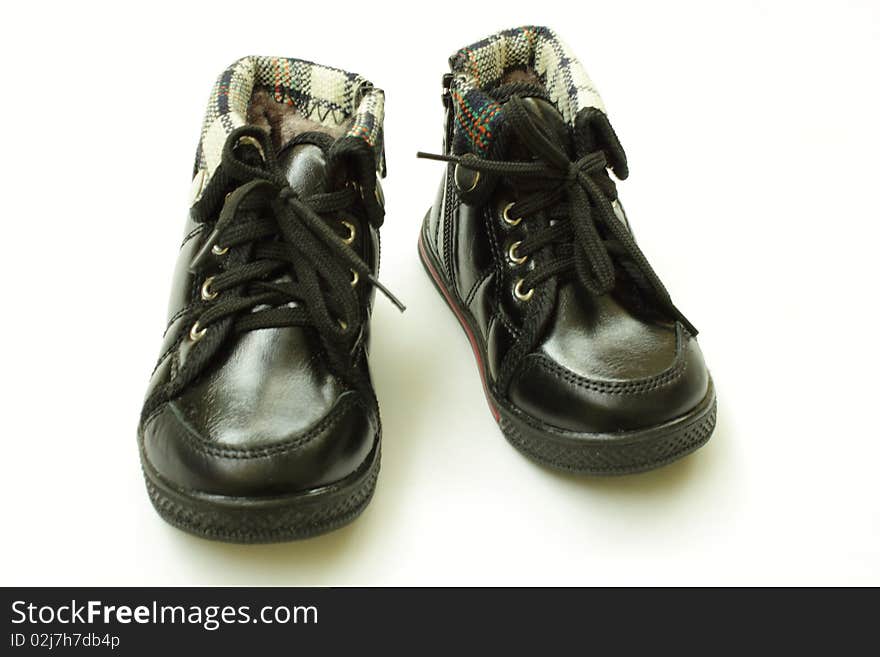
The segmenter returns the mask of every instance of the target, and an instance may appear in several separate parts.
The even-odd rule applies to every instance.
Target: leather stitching
[[[268,457],[294,451],[302,447],[325,431],[336,425],[340,420],[344,412],[352,405],[364,405],[360,402],[346,397],[332,412],[306,432],[286,441],[262,448],[252,449],[243,449],[231,447],[219,447],[201,437],[187,422],[179,421],[180,425],[185,429],[184,436],[187,443],[193,450],[200,454],[232,459],[248,459]]]
[[[499,314],[495,317],[497,317],[502,328],[506,330],[511,333],[511,337],[516,338],[516,335],[509,324],[507,319],[503,315]]]
[[[180,367],[180,348],[173,350],[171,357],[172,359],[171,364],[171,368],[169,380],[173,380],[177,377]],[[184,337],[183,333],[178,340],[177,345],[179,346],[182,341]]]
[[[475,282],[472,286],[469,292],[465,301],[465,305],[469,307],[479,288],[486,279],[494,273],[491,269],[481,275]]]
[[[460,205],[460,202],[454,189],[454,184],[451,177],[447,171],[447,185],[444,205],[443,210],[443,256],[440,262],[446,271],[451,287],[455,287],[455,279],[453,275],[453,269],[452,260],[450,253],[453,241],[453,219]]]
[[[172,345],[159,357],[158,361],[152,371],[151,378],[167,357],[171,354],[178,348],[182,341],[184,335],[183,333],[177,337]]]
[[[204,230],[204,225],[199,225],[187,234],[183,240],[181,244],[181,248],[186,245],[186,243],[196,236]]]
[[[522,330],[515,326],[509,317],[504,312],[499,312],[497,315],[498,319],[511,334],[514,338],[518,338]]]
[[[444,174],[443,183],[444,190],[441,205],[437,210],[437,219],[434,234],[433,244],[435,245],[435,251],[439,251],[439,248],[442,243],[441,238],[442,232],[445,230],[447,205],[449,201],[449,191],[448,168]],[[438,257],[437,261],[442,264],[442,260]]]
[[[491,210],[488,206],[484,206],[481,213],[480,221],[484,222],[486,229],[486,233],[489,238],[492,255],[492,260],[493,264],[497,264],[497,244],[492,225],[493,214]],[[493,273],[493,268],[490,267],[487,271],[480,275],[471,288],[467,295],[465,303],[469,307],[475,296],[478,289],[487,278]],[[500,273],[500,268],[496,266],[494,272]]]
[[[168,403],[169,402],[164,402],[160,404],[153,410],[150,413],[144,420],[142,424],[144,433],[146,432],[147,428],[152,421],[164,410]]]
[[[171,327],[179,318],[183,316],[189,312],[194,308],[196,304],[190,303],[183,308],[176,312],[169,320],[164,333],[163,332],[163,337],[167,335],[168,331]]]
[[[487,207],[486,212],[485,219],[488,223],[486,232],[489,238],[493,264],[495,265],[495,270],[496,276],[493,287],[494,291],[494,295],[492,301],[492,306],[500,307],[501,292],[506,280],[504,269],[500,259],[504,256],[500,253],[499,243],[494,220],[495,216],[494,212]]]
[[[678,353],[674,365],[661,373],[651,377],[622,382],[615,382],[599,381],[583,377],[559,365],[543,354],[533,354],[528,357],[528,361],[524,366],[522,372],[524,377],[531,369],[542,368],[552,376],[568,383],[596,392],[607,394],[643,394],[669,385],[680,379],[686,372],[688,362],[683,349],[677,349]]]

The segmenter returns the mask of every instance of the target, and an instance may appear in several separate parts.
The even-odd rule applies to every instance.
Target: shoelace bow
[[[614,288],[616,279],[615,260],[621,264],[639,286],[653,296],[657,303],[685,326],[692,335],[697,335],[697,330],[672,303],[670,296],[625,225],[615,214],[612,202],[593,176],[605,172],[607,165],[605,154],[601,151],[590,152],[575,161],[558,145],[547,137],[535,124],[519,97],[514,96],[505,105],[505,112],[513,129],[527,150],[535,156],[534,161],[505,161],[484,159],[469,153],[461,156],[418,153],[418,157],[457,164],[470,170],[514,178],[525,178],[539,182],[539,191],[517,202],[509,211],[518,218],[531,216],[543,210],[559,211],[567,200],[567,213],[547,227],[523,239],[515,250],[519,257],[530,256],[552,244],[559,246],[552,258],[536,266],[523,277],[521,284],[525,292],[572,269],[584,287],[595,295],[607,294]],[[600,234],[599,225],[606,229],[607,237]]]
[[[365,280],[378,289],[402,311],[406,308],[392,293],[377,280],[369,267],[320,214],[334,213],[353,219],[349,211],[361,198],[353,187],[301,197],[290,187],[262,130],[246,126],[232,133],[226,143],[220,166],[215,174],[220,188],[236,187],[226,197],[212,233],[190,267],[196,272],[206,257],[219,257],[222,272],[206,279],[202,287],[202,311],[191,335],[198,338],[210,327],[228,318],[233,319],[232,329],[237,333],[263,328],[290,326],[313,326],[323,338],[341,345],[352,343],[363,316],[355,283]],[[263,161],[255,166],[236,155],[235,148],[242,144],[254,147]]]

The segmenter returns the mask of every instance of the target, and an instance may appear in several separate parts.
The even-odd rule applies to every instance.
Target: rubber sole
[[[237,543],[262,543],[283,542],[308,538],[334,530],[349,523],[359,516],[370,502],[375,489],[380,466],[381,450],[378,441],[372,452],[360,469],[345,479],[330,485],[290,495],[256,498],[209,495],[180,490],[162,478],[141,454],[142,467],[149,497],[155,509],[164,520],[176,527],[197,536],[213,540]]]
[[[563,471],[589,475],[625,475],[655,469],[686,456],[706,443],[714,430],[717,408],[714,387],[710,379],[707,395],[698,406],[687,414],[664,424],[639,430],[600,434],[571,432],[541,423],[509,404],[494,393],[486,374],[486,351],[469,311],[462,306],[455,293],[444,278],[436,259],[426,246],[422,230],[419,239],[418,248],[421,261],[429,277],[459,321],[469,340],[475,356],[489,407],[507,441],[528,458],[542,465]]]

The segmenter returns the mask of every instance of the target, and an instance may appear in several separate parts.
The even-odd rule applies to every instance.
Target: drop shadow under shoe
[[[370,313],[377,281],[379,237],[384,211],[378,179],[384,168],[382,141],[383,93],[358,75],[297,60],[246,56],[220,75],[211,97],[196,158],[193,199],[177,264],[161,355],[150,380],[138,430],[140,454],[149,496],[160,515],[173,525],[208,538],[239,542],[269,542],[308,537],[344,525],[361,513],[373,495],[380,463],[380,419],[367,362]]]
[[[423,222],[418,249],[427,271],[464,328],[472,344],[491,410],[508,441],[529,457],[550,467],[588,474],[624,474],[655,468],[696,450],[709,439],[715,425],[716,407],[714,388],[696,340],[697,330],[676,308],[632,236],[611,172],[620,181],[628,176],[626,157],[595,89],[576,58],[549,28],[526,26],[502,32],[455,53],[450,59],[451,73],[444,76],[443,98],[447,113],[443,155],[419,154],[448,164],[436,201]]]

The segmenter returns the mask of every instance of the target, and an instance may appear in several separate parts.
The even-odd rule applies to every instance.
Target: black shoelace
[[[523,218],[545,211],[555,219],[548,226],[523,239],[517,246],[516,253],[519,258],[528,257],[552,245],[556,246],[550,257],[527,273],[519,284],[522,291],[527,292],[567,272],[574,271],[581,284],[596,296],[606,294],[615,287],[616,273],[615,262],[620,264],[639,288],[646,292],[675,319],[681,322],[691,334],[697,335],[696,329],[673,304],[668,293],[625,225],[615,214],[612,203],[599,181],[599,175],[605,175],[607,164],[603,151],[591,152],[573,161],[562,147],[553,142],[536,126],[519,97],[514,96],[505,105],[505,114],[524,147],[536,158],[532,161],[505,161],[484,159],[469,153],[461,156],[419,153],[418,157],[457,164],[467,169],[514,179],[528,179],[530,191],[508,211],[512,217]]]
[[[339,217],[350,219],[349,226],[357,225],[352,210],[361,200],[358,184],[334,191],[301,197],[290,188],[264,132],[252,127],[243,127],[232,133],[226,143],[221,163],[211,182],[219,190],[233,189],[226,196],[212,233],[190,267],[197,272],[206,258],[218,258],[221,272],[206,279],[201,288],[201,301],[190,337],[199,341],[213,326],[232,321],[229,329],[236,333],[265,328],[292,326],[314,327],[321,339],[342,349],[350,349],[358,335],[364,316],[357,290],[358,283],[367,282],[377,288],[402,311],[404,305],[376,279],[371,269],[321,215],[329,215],[342,227]],[[241,152],[248,149],[251,157],[242,156]]]

